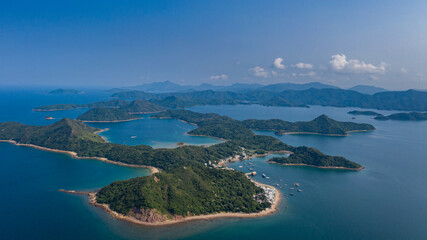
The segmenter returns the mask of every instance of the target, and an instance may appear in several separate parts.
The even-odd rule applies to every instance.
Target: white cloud
[[[210,76],[210,80],[216,80],[220,79],[223,80],[228,79],[228,75],[224,74],[220,74],[222,75],[216,75]]]
[[[402,67],[400,71],[402,72],[400,73],[408,73],[408,70],[406,68]]]
[[[305,63],[299,62],[301,63],[298,63],[294,65],[291,66],[297,68],[302,69],[312,69],[313,67],[313,65],[311,64]]]
[[[291,75],[294,77],[312,77],[316,76],[316,73],[313,71],[309,71],[311,72],[303,73],[292,73]]]
[[[379,64],[381,65],[376,66],[372,64],[368,63],[366,63],[357,59],[351,59],[347,60],[347,57],[343,54],[337,54],[332,56],[332,60],[328,63],[330,63],[333,70],[338,72],[357,73],[379,73],[383,74],[386,70],[386,64],[384,63]]]
[[[270,76],[269,72],[264,69],[264,68],[257,66],[254,67],[249,69],[249,71],[253,73],[255,76],[260,77],[266,78]]]
[[[278,69],[285,69],[286,67],[282,62],[284,61],[283,58],[279,58],[281,57],[277,58],[273,61],[273,66]]]

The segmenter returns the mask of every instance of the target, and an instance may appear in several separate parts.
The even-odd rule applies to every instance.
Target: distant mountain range
[[[349,90],[357,91],[358,92],[371,95],[380,92],[384,92],[389,90],[382,88],[374,86],[366,85],[358,85],[348,89]]]
[[[152,93],[161,93],[180,92],[203,91],[209,90],[220,91],[245,92],[256,90],[263,90],[267,91],[280,92],[286,90],[303,90],[311,88],[323,89],[324,88],[338,88],[338,87],[331,85],[324,84],[319,82],[304,83],[300,84],[296,83],[281,83],[268,85],[264,85],[256,83],[249,84],[245,83],[235,83],[231,85],[224,86],[208,84],[209,83],[203,83],[199,85],[181,85],[168,81],[161,82],[156,82],[143,84],[131,87],[110,89],[109,92],[121,92],[126,91],[137,90]]]
[[[246,92],[216,91],[211,90],[186,92],[165,93],[157,94],[140,91],[135,91],[116,93],[111,97],[131,99],[146,99],[160,106],[172,108],[184,108],[199,105],[247,104],[261,104],[267,106],[307,107],[307,105],[315,105],[341,107],[355,107],[388,110],[415,111],[427,111],[427,92],[422,92],[414,90],[402,91],[392,91],[380,92],[372,95],[360,93],[352,90],[347,90],[336,88],[327,88],[321,89],[312,88],[304,90],[286,90],[281,92],[277,92],[262,90],[254,90]]]

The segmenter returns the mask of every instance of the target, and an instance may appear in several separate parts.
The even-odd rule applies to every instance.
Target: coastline
[[[108,123],[123,122],[131,121],[141,119],[143,118],[141,117],[137,118],[135,118],[123,120],[119,120],[107,121],[95,121],[83,120],[79,120],[83,122],[94,123]]]
[[[163,226],[176,224],[193,221],[202,220],[207,220],[219,218],[253,218],[271,215],[279,210],[278,206],[281,200],[281,194],[279,190],[275,187],[257,182],[252,179],[250,180],[258,186],[263,186],[275,189],[276,193],[274,202],[271,207],[260,212],[256,213],[232,213],[224,212],[212,214],[201,215],[185,217],[181,219],[172,220],[168,220],[161,222],[145,222],[137,219],[133,217],[124,215],[114,211],[110,208],[108,204],[101,204],[96,202],[96,192],[87,193],[70,190],[69,191],[61,189],[59,191],[68,193],[77,194],[83,194],[89,196],[89,203],[94,206],[100,208],[104,210],[111,216],[117,219],[126,221],[132,223],[145,226]]]
[[[111,129],[107,128],[104,128],[106,129],[101,129],[97,131],[96,131],[92,133],[99,135],[106,143],[110,143],[109,142],[104,136],[102,136],[98,134],[109,130]]]
[[[24,146],[46,151],[62,153],[70,155],[72,158],[79,159],[88,159],[99,160],[107,163],[114,164],[122,166],[140,168],[146,168],[150,170],[150,175],[158,172],[160,171],[156,168],[151,166],[141,165],[130,164],[119,162],[113,161],[106,158],[98,157],[79,157],[77,153],[72,151],[69,151],[54,149],[43,147],[31,144],[25,144],[17,143],[16,141],[12,140],[0,140],[0,142],[4,142],[11,143],[18,146]]]
[[[275,130],[256,129],[253,129],[251,130],[258,131],[266,131],[273,132],[277,135],[281,136],[284,135],[289,134],[300,135],[298,134],[305,135],[316,135],[327,136],[342,137],[351,135],[348,133],[357,132],[362,132],[373,131],[377,129],[367,130],[356,130],[346,131],[346,134],[327,134],[311,132],[283,132],[276,134],[277,131]]]
[[[336,167],[318,166],[306,164],[302,164],[284,163],[279,163],[268,160],[266,162],[274,164],[282,165],[287,166],[302,166],[318,168],[323,169],[331,169],[344,170],[359,171],[365,169],[365,167],[363,166],[359,168],[352,168],[340,167]]]

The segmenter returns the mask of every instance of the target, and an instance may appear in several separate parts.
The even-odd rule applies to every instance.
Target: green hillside
[[[276,157],[269,160],[270,162],[282,164],[297,164],[306,165],[320,167],[333,167],[355,169],[361,169],[362,167],[361,165],[350,161],[342,157],[338,156],[332,156],[326,155],[322,153],[318,150],[314,148],[306,147],[299,147],[294,150],[294,154],[292,154],[288,157]]]
[[[111,209],[120,213],[136,217],[138,219],[145,220],[147,217],[147,210],[152,209],[156,209],[159,214],[169,217],[178,215],[182,216],[208,214],[223,212],[258,212],[270,206],[263,195],[259,195],[263,203],[258,203],[253,196],[262,193],[262,190],[254,185],[243,173],[237,171],[223,170],[207,167],[198,168],[190,167],[181,167],[169,172],[161,172],[150,176],[115,182],[101,189],[97,194],[97,202],[109,204]]]
[[[119,109],[111,108],[94,108],[90,110],[77,117],[77,120],[92,122],[105,122],[124,121],[131,120],[141,118],[141,117],[130,114],[127,113]]]

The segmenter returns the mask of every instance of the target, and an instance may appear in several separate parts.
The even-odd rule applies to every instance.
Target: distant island
[[[186,110],[170,110],[163,112],[151,116],[154,118],[174,118],[197,125],[200,127],[189,132],[189,134],[211,136],[220,138],[229,139],[231,134],[237,130],[248,135],[250,130],[260,130],[275,131],[276,135],[291,134],[314,134],[331,135],[346,136],[350,132],[375,130],[375,127],[369,124],[362,124],[350,122],[342,122],[331,119],[325,115],[322,115],[311,121],[290,122],[278,119],[263,120],[251,119],[242,121],[238,121],[227,117],[216,114],[201,114]],[[212,126],[219,126],[218,129],[212,130]],[[226,127],[227,131],[224,130]]]
[[[359,164],[350,161],[342,157],[338,156],[332,156],[326,155],[322,153],[318,150],[314,148],[304,147],[299,148],[293,151],[298,154],[292,154],[288,157],[277,157],[271,158],[268,162],[280,164],[285,165],[299,165],[315,167],[322,168],[332,168],[354,170],[360,170],[365,168]]]
[[[414,112],[411,112],[407,113],[398,113],[392,114],[387,116],[379,115],[373,119],[380,120],[391,120],[410,121],[423,121],[427,120],[427,113]]]
[[[141,118],[140,116],[133,115],[126,112],[122,110],[114,108],[94,108],[90,110],[77,117],[77,120],[80,120],[86,122],[116,122],[129,121],[138,119],[142,119]]]
[[[87,104],[57,104],[41,106],[32,110],[37,111],[53,111],[70,110],[82,108],[117,108],[131,114],[142,114],[160,112],[165,110],[166,108],[145,100],[136,100],[131,102],[119,99],[112,99],[114,100],[96,102]]]
[[[355,115],[359,115],[374,116],[378,116],[382,115],[382,114],[372,111],[366,111],[352,110],[354,111],[349,111],[348,114]]]
[[[85,92],[73,89],[65,89],[59,88],[54,90],[53,90],[48,93],[51,94],[82,94]]]
[[[266,215],[276,211],[280,196],[278,191],[272,187],[253,182],[241,172],[225,167],[224,163],[274,153],[290,153],[287,164],[307,164],[327,168],[361,170],[363,167],[342,157],[331,157],[311,148],[290,146],[271,136],[256,135],[240,121],[213,113],[202,114],[185,110],[170,110],[153,115],[158,118],[174,118],[195,124],[199,127],[189,132],[191,134],[222,138],[225,142],[209,146],[194,146],[186,145],[171,149],[157,149],[144,145],[130,146],[107,142],[97,134],[101,130],[89,126],[79,120],[63,119],[48,126],[31,126],[13,122],[0,123],[0,141],[33,147],[44,150],[67,153],[77,158],[91,158],[117,164],[150,168],[153,174],[150,176],[115,182],[90,195],[91,203],[108,211],[112,216],[137,223],[149,225],[161,225],[196,219],[203,219],[215,217],[250,217]]]
[[[422,121],[427,120],[427,113],[413,112],[403,113],[399,113],[391,114],[387,116],[385,116],[379,113],[372,111],[360,111],[354,110],[347,113],[354,115],[360,115],[375,116],[375,118],[373,119],[380,120],[390,120],[411,121]]]

